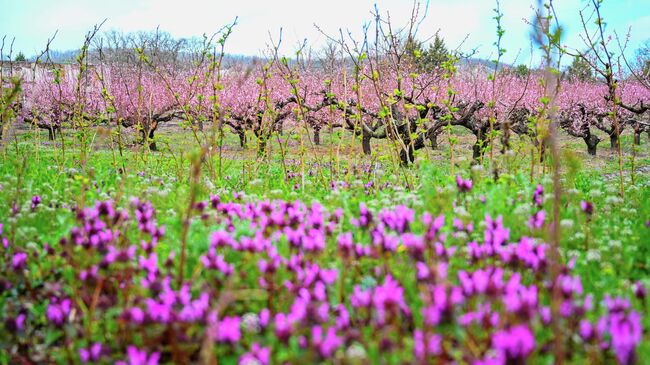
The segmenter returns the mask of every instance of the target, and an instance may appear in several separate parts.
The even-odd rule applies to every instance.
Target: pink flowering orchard
[[[220,6],[202,1],[175,4],[170,14],[167,2],[101,5],[71,0],[62,5],[41,4],[37,13],[29,2],[12,4],[0,17],[0,34],[7,26],[18,35],[0,40],[0,364],[239,365],[304,364],[466,364],[471,365],[584,364],[643,365],[650,359],[650,260],[650,106],[650,49],[628,25],[641,23],[645,7],[630,0],[635,12],[623,12],[611,1],[587,1],[579,8],[543,0],[528,3],[468,1],[457,4],[433,0],[406,5],[388,0],[362,11],[357,3],[332,0],[324,5],[260,3]],[[59,50],[80,25],[75,12],[105,18],[79,37],[79,49],[68,52]],[[25,44],[55,21],[61,30],[48,37],[42,52],[30,55]],[[307,21],[316,35],[287,48],[292,36]],[[138,25],[161,24],[155,31],[136,31],[130,14],[138,14]],[[295,28],[261,29],[269,19]],[[460,25],[470,34],[458,40],[451,31]],[[359,21],[361,28],[345,28],[348,15]],[[233,18],[214,30],[211,25],[228,14]],[[178,29],[181,23],[185,37],[163,29]]]

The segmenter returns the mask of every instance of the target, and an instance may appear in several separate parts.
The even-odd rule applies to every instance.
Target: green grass
[[[207,200],[210,194],[218,194],[229,200],[234,192],[244,191],[249,201],[282,199],[288,201],[319,202],[330,211],[341,208],[345,217],[343,229],[353,229],[349,219],[358,214],[360,202],[375,210],[404,204],[415,210],[417,215],[427,212],[479,222],[487,215],[502,216],[513,237],[530,235],[542,239],[548,239],[546,231],[531,231],[526,224],[531,213],[530,200],[537,183],[543,185],[549,198],[552,185],[550,176],[537,174],[531,182],[528,148],[525,141],[515,143],[516,153],[503,156],[495,152],[501,173],[498,180],[494,181],[489,167],[471,167],[470,147],[474,137],[461,136],[461,143],[454,147],[455,165],[450,163],[451,150],[442,135],[440,151],[421,150],[416,165],[406,168],[393,165],[387,148],[379,142],[373,144],[375,156],[366,158],[359,153],[360,147],[350,148],[351,136],[333,136],[323,133],[322,139],[326,144],[315,151],[301,151],[297,145],[290,146],[287,157],[288,169],[295,174],[301,172],[300,156],[313,173],[305,176],[304,190],[300,177],[285,180],[284,166],[278,152],[263,160],[257,160],[253,145],[246,149],[236,148],[238,141],[229,135],[221,166],[221,175],[217,174],[218,158],[214,157],[211,172],[207,161],[202,164],[196,199]],[[46,244],[55,245],[61,237],[65,237],[75,222],[72,206],[89,206],[96,200],[112,200],[124,208],[133,197],[150,201],[156,210],[158,223],[166,227],[166,237],[158,252],[162,258],[172,251],[178,252],[183,228],[183,216],[191,196],[190,179],[191,162],[196,150],[195,145],[186,133],[165,131],[159,139],[160,152],[126,149],[121,157],[101,137],[91,152],[86,166],[82,166],[72,140],[68,142],[65,157],[60,147],[32,143],[32,135],[24,134],[6,144],[0,168],[0,221],[15,243],[24,247],[42,247]],[[562,198],[560,206],[561,236],[560,250],[564,261],[576,257],[576,273],[582,275],[584,288],[598,299],[605,293],[629,296],[631,285],[638,280],[650,285],[650,229],[645,226],[650,217],[650,176],[647,172],[636,174],[633,184],[629,172],[625,177],[625,198],[620,198],[617,176],[607,176],[618,171],[616,155],[602,142],[597,158],[589,157],[582,142],[562,137]],[[219,227],[196,219],[191,225],[188,238],[188,268],[197,267],[199,255],[207,251],[209,233]],[[454,181],[456,174],[473,178],[474,187],[471,193],[459,198]],[[631,137],[623,136],[624,170],[631,169]],[[595,213],[590,219],[579,209],[581,199],[594,203]],[[335,142],[339,137],[346,151],[333,160],[335,145],[329,148],[330,136]],[[42,196],[43,206],[30,213],[30,202],[33,195]],[[636,166],[650,166],[649,155],[645,152],[637,155]],[[412,267],[399,272],[398,277],[407,281],[414,275]],[[329,190],[331,180],[346,182],[350,187]],[[359,166],[348,171],[330,166],[314,167],[318,163],[330,163],[345,168]],[[407,295],[417,296],[416,285],[406,286]],[[24,207],[15,217],[11,212],[14,203]],[[650,353],[650,348],[644,343],[639,358]],[[372,164],[372,172],[364,171],[362,164]],[[547,212],[551,212],[551,200],[543,204]],[[371,180],[375,187],[369,190],[363,186]],[[470,239],[482,240],[482,234],[476,233]],[[644,327],[648,327],[650,320],[644,317]],[[408,189],[405,180],[412,182]]]

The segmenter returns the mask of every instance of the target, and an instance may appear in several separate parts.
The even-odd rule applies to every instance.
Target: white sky
[[[43,47],[48,37],[60,30],[52,48],[63,50],[79,48],[85,33],[95,24],[107,18],[103,29],[124,31],[153,30],[158,26],[176,37],[189,37],[212,33],[239,16],[239,22],[225,50],[233,54],[258,55],[268,42],[269,30],[276,39],[283,26],[283,52],[290,53],[304,38],[317,50],[326,40],[314,27],[316,23],[329,34],[338,35],[338,28],[349,29],[359,38],[363,24],[372,20],[371,12],[375,3],[384,15],[388,10],[395,24],[404,24],[409,18],[412,0],[285,0],[269,1],[247,0],[123,0],[101,1],[63,0],[0,0],[0,36],[16,37],[15,49],[31,56]],[[465,49],[478,47],[481,58],[493,57],[496,48],[491,44],[495,41],[494,2],[489,0],[465,0],[447,1],[431,0],[427,17],[420,29],[420,39],[431,36],[439,29],[449,48],[454,48],[469,34]],[[606,0],[604,7],[604,17],[610,28],[616,29],[623,35],[631,25],[632,35],[629,50],[630,55],[645,40],[650,38],[650,0]],[[530,19],[532,12],[532,0],[501,0],[505,33],[503,45],[507,50],[505,61],[512,62],[520,49],[519,62],[528,62],[530,38],[529,33],[530,28],[523,19]],[[578,11],[588,3],[584,0],[555,0],[560,21],[566,30],[565,44],[580,46],[577,34],[580,30]]]

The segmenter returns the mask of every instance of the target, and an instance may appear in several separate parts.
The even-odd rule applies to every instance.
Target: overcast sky
[[[80,48],[85,33],[95,24],[107,19],[102,29],[123,31],[154,30],[157,26],[177,37],[189,37],[212,33],[238,16],[239,21],[225,51],[232,54],[259,55],[268,42],[270,32],[275,38],[283,27],[283,52],[290,52],[305,38],[314,49],[321,47],[326,39],[314,28],[316,24],[329,34],[338,35],[338,28],[349,29],[359,38],[363,23],[371,21],[374,3],[384,15],[388,11],[394,24],[404,24],[409,18],[412,0],[238,0],[110,0],[94,1],[72,0],[0,0],[0,36],[15,37],[14,49],[30,56],[43,48],[48,37],[59,31],[53,45],[53,49],[66,50]],[[420,29],[419,36],[423,40],[439,30],[449,48],[454,48],[469,34],[464,49],[478,48],[480,57],[489,58],[494,56],[495,24],[493,17],[494,0],[457,0],[453,1],[431,0],[427,16]],[[608,29],[616,29],[621,35],[632,29],[628,54],[632,54],[641,43],[650,38],[650,0],[605,0],[603,12]],[[513,62],[516,55],[521,51],[518,62],[528,62],[530,51],[530,27],[524,21],[531,18],[533,1],[528,0],[501,0],[505,31],[503,46],[508,50],[504,61]],[[566,28],[564,43],[575,46],[581,45],[578,35],[580,28],[578,11],[588,3],[584,0],[555,0],[560,22]]]

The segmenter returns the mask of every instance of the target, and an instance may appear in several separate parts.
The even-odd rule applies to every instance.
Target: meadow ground
[[[553,309],[554,295],[549,280],[548,251],[519,266],[490,250],[511,242],[523,251],[523,237],[533,237],[536,246],[548,241],[553,212],[551,175],[535,171],[531,177],[529,142],[515,142],[512,153],[496,154],[500,173],[496,182],[487,169],[471,165],[471,136],[455,130],[460,140],[454,148],[454,164],[444,136],[440,137],[440,150],[419,150],[414,167],[394,169],[389,153],[376,143],[373,156],[365,157],[349,135],[323,133],[323,145],[303,152],[295,139],[287,139],[284,162],[276,142],[268,158],[257,159],[254,143],[244,150],[228,135],[221,162],[192,164],[195,142],[176,126],[163,126],[158,134],[158,153],[129,147],[119,155],[100,130],[84,167],[71,139],[64,153],[59,142],[49,142],[46,135],[21,130],[5,144],[0,169],[0,220],[4,240],[0,303],[5,323],[0,336],[0,363],[19,363],[24,360],[65,363],[84,362],[84,350],[99,342],[102,361],[111,362],[131,355],[136,348],[161,357],[161,363],[197,362],[207,350],[227,364],[249,355],[264,363],[264,354],[255,351],[255,346],[270,350],[271,363],[306,361],[396,363],[435,358],[466,359],[499,356],[499,347],[490,338],[522,324],[534,335],[533,345],[521,344],[521,356],[502,348],[505,357],[534,357],[544,364],[552,360],[553,326],[562,329],[570,362],[621,360],[626,346],[610,342],[600,358],[599,345],[621,335],[600,322],[612,315],[606,296],[626,299],[625,313],[641,313],[641,328],[649,329],[648,304],[640,289],[650,284],[650,161],[645,136],[633,159],[631,136],[622,136],[625,196],[620,197],[617,155],[604,138],[595,157],[587,155],[582,141],[562,136],[562,191],[559,213],[561,266],[566,278],[578,278],[579,283],[562,283],[564,303]],[[535,303],[530,303],[529,314],[514,315],[508,308],[507,289],[490,294],[477,283],[465,285],[462,273],[491,272],[500,267],[508,281],[518,274],[528,288],[535,287]],[[90,213],[82,209],[108,200],[112,210],[125,209],[129,218],[99,217],[114,235],[105,246],[93,244]],[[451,296],[458,287],[465,299],[441,310],[438,320],[430,319],[428,290],[444,283]],[[171,319],[158,318],[149,301],[163,291],[178,292]],[[639,364],[650,358],[648,335],[646,330],[640,339],[628,334]],[[396,280],[393,304],[377,304],[380,289],[393,285],[387,277]],[[304,282],[311,263],[321,268],[316,284]],[[500,325],[479,317],[488,302]],[[373,294],[373,302],[364,313],[360,289]],[[429,217],[444,216],[445,224],[434,232]],[[440,342],[421,351],[422,335]],[[226,321],[237,321],[230,337],[223,335]],[[212,232],[227,232],[229,243],[219,243]],[[205,345],[209,331],[216,331],[216,345]],[[294,217],[285,204],[302,201]],[[186,307],[196,308],[196,318],[182,317]],[[263,241],[256,250],[241,247],[258,239]],[[270,311],[272,325],[261,323],[264,311]],[[592,324],[594,334],[582,333],[583,322]],[[203,309],[199,304],[201,293],[211,294]],[[469,189],[456,181],[456,175],[472,182]],[[144,263],[154,251],[157,256],[152,268]],[[296,302],[305,305],[303,317],[295,313]],[[280,313],[294,319],[284,329]],[[144,319],[137,320],[132,308],[142,308]],[[548,320],[543,314],[551,311],[560,319]],[[347,231],[356,246],[345,246]],[[335,279],[325,279],[327,270],[333,270]],[[584,304],[592,294],[593,310]],[[348,324],[340,324],[346,307]],[[93,270],[96,280],[83,279]],[[336,327],[336,333],[316,334]],[[257,327],[244,323],[254,317]],[[166,288],[151,289],[154,281]],[[494,243],[498,231],[504,241]],[[181,298],[185,286],[190,299]],[[270,213],[285,209],[279,218]],[[324,282],[326,294],[317,292]],[[177,256],[164,263],[172,251]],[[417,248],[423,239],[427,248]]]

